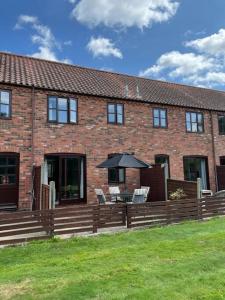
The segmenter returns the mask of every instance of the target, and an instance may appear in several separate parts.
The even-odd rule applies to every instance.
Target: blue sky
[[[81,65],[84,66],[158,79],[225,90],[225,0],[219,0],[71,0],[8,0],[1,3],[0,33],[0,50],[20,54]]]

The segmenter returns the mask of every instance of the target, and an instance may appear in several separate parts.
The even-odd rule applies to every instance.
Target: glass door
[[[61,158],[61,176],[62,174],[61,181],[61,201],[65,201],[78,200],[80,199],[80,158],[78,157],[64,157],[66,158]]]
[[[70,154],[66,155],[47,155],[48,171],[48,181],[55,181],[56,189],[56,201],[60,204],[71,204],[85,200],[86,177],[85,166],[85,156],[80,155],[74,155]]]
[[[184,160],[184,174],[185,180],[190,181],[197,181],[197,178],[201,178],[201,188],[204,189],[208,189],[208,173],[207,160],[206,158],[196,157],[185,157]]]

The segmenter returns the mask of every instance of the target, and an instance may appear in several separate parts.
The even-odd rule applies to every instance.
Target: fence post
[[[99,203],[97,206],[96,204],[93,208],[93,233],[97,233],[98,229],[99,219],[100,207]]]
[[[53,181],[52,180],[49,184],[49,208],[51,209],[55,209],[56,192],[55,187],[55,182]]]
[[[166,203],[166,210],[167,224],[170,224],[171,222],[171,217],[170,204],[170,200],[167,200]]]
[[[49,231],[48,233],[49,237],[54,237],[54,210],[50,209],[52,210],[48,210],[48,223]]]
[[[131,220],[130,213],[129,204],[126,204],[126,208],[127,222],[127,228],[131,228]],[[134,205],[133,203],[132,205]]]
[[[201,178],[197,178],[197,199],[200,199],[201,197]]]

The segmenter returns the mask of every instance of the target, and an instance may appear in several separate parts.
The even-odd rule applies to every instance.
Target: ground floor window
[[[166,164],[166,172],[167,178],[170,178],[170,169],[169,156],[164,154],[157,154],[159,155],[155,155],[155,163],[158,164]]]
[[[85,170],[86,161],[85,156],[81,155],[74,155],[47,155],[46,158],[48,166],[48,181],[54,181],[56,186],[57,201],[61,204],[66,203],[71,203],[83,201],[85,200],[86,182],[86,168]]]
[[[225,156],[221,156],[220,159],[220,165],[225,165]]]
[[[197,181],[197,178],[201,178],[201,188],[204,189],[209,189],[208,162],[207,158],[203,157],[196,157],[192,156],[190,157],[184,157],[184,179],[188,181]]]
[[[126,179],[126,170],[123,168],[109,168],[108,171],[108,183],[111,184],[120,184],[125,183]],[[109,153],[108,158],[111,158],[117,154],[110,154]]]

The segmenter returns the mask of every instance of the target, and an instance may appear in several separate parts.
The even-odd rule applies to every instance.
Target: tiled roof
[[[75,93],[108,97],[123,99],[173,105],[196,108],[201,108],[210,110],[225,111],[225,92],[165,82],[137,77],[109,72],[49,61],[23,56],[0,52],[0,83],[10,84],[14,85],[33,86],[37,88],[71,92]]]

